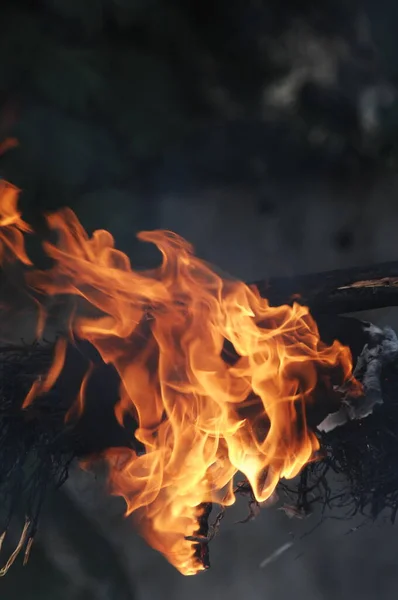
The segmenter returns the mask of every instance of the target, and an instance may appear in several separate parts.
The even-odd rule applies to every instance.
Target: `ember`
[[[0,202],[0,263],[18,260],[26,266],[25,276],[30,295],[40,302],[40,318],[48,297],[73,296],[76,301],[70,316],[70,339],[85,340],[94,346],[105,363],[114,367],[120,379],[119,399],[114,413],[119,425],[129,427],[131,416],[139,425],[131,434],[146,450],[141,453],[129,448],[109,448],[101,454],[108,464],[110,490],[126,500],[126,515],[134,514],[140,530],[150,544],[165,556],[182,574],[191,575],[207,567],[206,545],[197,539],[208,535],[207,517],[213,503],[228,506],[235,501],[233,478],[240,471],[245,477],[257,503],[270,499],[281,478],[293,479],[308,462],[313,460],[319,447],[318,437],[307,425],[307,413],[315,401],[318,382],[333,395],[333,386],[349,385],[360,392],[361,386],[353,377],[351,351],[336,340],[328,346],[321,341],[317,326],[306,307],[296,303],[274,307],[261,297],[256,287],[222,278],[196,256],[188,242],[170,231],[141,232],[138,238],[156,245],[162,256],[161,266],[151,271],[134,271],[126,255],[116,249],[112,235],[104,230],[95,231],[90,238],[70,208],[45,216],[49,229],[57,234],[57,243],[43,242],[44,251],[53,262],[51,269],[42,272],[33,266],[25,250],[24,236],[32,232],[17,210],[18,189],[4,182]],[[66,341],[61,339],[57,345],[53,363],[46,377],[33,382],[21,410],[26,410],[54,386],[64,366]],[[91,366],[74,406],[66,419],[83,415],[85,408],[85,387],[95,366]],[[226,357],[226,344],[231,350]]]

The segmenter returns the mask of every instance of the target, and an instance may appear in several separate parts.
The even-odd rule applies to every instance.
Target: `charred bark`
[[[309,307],[314,315],[330,314],[332,315],[357,312],[393,306],[398,306],[398,261],[393,261],[366,267],[358,267],[290,277],[277,277],[255,282],[260,294],[268,299],[272,305],[279,305],[296,301]]]

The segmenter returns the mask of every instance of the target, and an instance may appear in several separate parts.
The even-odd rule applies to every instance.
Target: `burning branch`
[[[209,567],[208,546],[223,516],[223,509],[211,527],[209,519],[213,504],[229,506],[238,493],[248,495],[251,519],[261,505],[273,498],[277,489],[296,497],[297,512],[307,514],[314,502],[333,503],[325,473],[325,466],[347,475],[349,494],[356,507],[374,506],[375,491],[367,489],[356,464],[359,456],[374,467],[368,439],[380,450],[380,441],[370,432],[378,403],[386,415],[393,407],[386,401],[382,405],[375,391],[383,391],[386,354],[396,352],[397,339],[360,322],[332,315],[315,321],[308,308],[292,300],[280,282],[269,289],[272,305],[252,286],[222,278],[194,254],[191,246],[177,235],[164,231],[140,233],[140,239],[157,245],[163,257],[160,267],[150,271],[134,271],[127,256],[117,250],[110,232],[100,230],[90,237],[69,208],[47,216],[47,223],[57,241],[43,243],[53,267],[43,272],[35,268],[25,250],[25,236],[32,233],[17,209],[17,189],[5,185],[0,202],[0,259],[3,264],[22,264],[25,283],[45,319],[45,299],[70,297],[73,301],[68,331],[53,346],[36,345],[28,350],[8,347],[3,350],[3,379],[0,397],[0,478],[8,512],[2,531],[6,531],[21,490],[27,492],[27,530],[17,550],[30,549],[46,487],[64,482],[71,459],[77,458],[92,466],[100,459],[107,463],[111,492],[125,498],[127,515],[134,514],[145,538],[184,574],[191,575]],[[364,287],[335,274],[326,277],[326,293],[334,307],[341,307],[340,296]],[[296,288],[319,314],[326,311],[318,275],[317,285],[308,283],[307,291]],[[318,429],[320,424],[345,410],[340,427]],[[354,431],[359,425],[356,448],[350,449],[340,431]],[[393,505],[398,483],[389,478],[391,490],[383,492]],[[233,480],[238,471],[246,478],[234,491]],[[300,476],[298,487],[287,488],[284,482]],[[277,287],[285,296],[282,305],[275,304]],[[369,418],[352,421],[352,407],[358,407],[357,416]],[[358,372],[352,370],[359,355]]]
[[[376,264],[372,266],[351,268],[285,278],[277,277],[255,283],[262,296],[268,298],[271,304],[276,305],[297,301],[311,308],[312,313],[316,315],[328,314],[332,315],[365,311],[398,305],[398,261]]]
[[[140,445],[129,429],[120,426],[112,416],[118,397],[118,377],[112,369],[97,358],[95,375],[86,389],[85,411],[79,420],[65,425],[65,420],[75,399],[88,365],[95,360],[90,347],[75,341],[67,349],[64,369],[56,385],[44,395],[37,398],[25,410],[21,410],[24,399],[34,381],[51,368],[55,347],[53,343],[16,346],[11,345],[0,347],[2,369],[0,425],[1,439],[0,480],[8,482],[8,487],[0,486],[5,498],[11,499],[9,512],[4,529],[10,521],[15,500],[24,488],[29,502],[25,510],[29,517],[29,531],[24,537],[19,550],[26,552],[33,539],[43,498],[49,485],[61,485],[67,476],[68,466],[73,458],[83,459],[100,455],[109,448],[133,448],[135,452],[141,453]],[[290,499],[290,510],[298,514],[308,514],[314,504],[321,502],[327,507],[350,505],[352,514],[358,510],[363,511],[370,506],[372,515],[376,516],[387,504],[394,513],[398,504],[398,478],[390,467],[391,456],[398,451],[398,435],[394,433],[394,426],[398,429],[398,414],[395,391],[398,384],[398,374],[394,375],[395,362],[387,361],[379,374],[384,403],[367,419],[355,422],[351,421],[326,433],[318,432],[320,443],[320,458],[303,469],[297,483],[289,487],[283,481],[278,484],[279,494]],[[212,504],[208,503],[202,506],[196,533],[185,538],[194,544],[195,556],[206,569],[209,565],[209,544],[217,532],[224,514],[223,508],[212,524],[208,523]],[[328,469],[347,475],[347,486],[345,492],[336,498],[331,493],[326,476]],[[249,497],[250,518],[255,517],[258,505],[250,485],[246,479],[235,488],[235,493]],[[34,456],[33,469],[28,479],[23,479],[23,469],[14,467],[23,460],[30,461]],[[366,324],[355,321],[368,336],[368,345],[373,346],[376,339],[382,343],[382,336],[376,337]],[[347,394],[335,397],[332,403],[322,411],[323,417],[329,408],[347,399]],[[308,414],[309,420],[320,422],[321,415],[317,411]],[[101,413],[97,408],[98,390],[103,391]],[[389,482],[380,489],[380,477]],[[379,436],[383,427],[387,435]]]

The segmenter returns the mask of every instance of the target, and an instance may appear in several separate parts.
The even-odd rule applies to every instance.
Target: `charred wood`
[[[297,301],[301,304],[308,305],[315,316],[326,314],[341,314],[365,311],[398,305],[398,261],[393,261],[365,267],[357,267],[289,277],[277,277],[255,282],[260,294],[268,299],[273,306]]]

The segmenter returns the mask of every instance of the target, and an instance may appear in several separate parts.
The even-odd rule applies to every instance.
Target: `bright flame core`
[[[352,378],[350,351],[337,342],[328,347],[320,341],[318,329],[307,308],[299,305],[271,307],[255,288],[238,281],[224,280],[194,254],[191,245],[177,235],[167,231],[142,232],[138,238],[155,244],[162,254],[161,267],[150,271],[134,271],[127,256],[114,248],[114,239],[108,231],[98,230],[89,238],[73,211],[65,209],[46,216],[49,228],[57,234],[57,243],[44,242],[44,249],[54,262],[49,271],[34,270],[25,250],[24,235],[32,231],[17,211],[18,189],[3,182],[0,200],[0,263],[17,259],[27,266],[26,278],[29,285],[46,296],[69,294],[83,299],[82,307],[71,316],[71,333],[88,341],[97,349],[106,363],[114,365],[120,376],[120,399],[116,409],[116,417],[122,425],[126,414],[133,415],[138,423],[136,438],[145,446],[145,454],[139,455],[129,449],[106,451],[111,489],[126,500],[127,514],[136,513],[143,534],[151,545],[163,554],[182,574],[195,574],[202,566],[195,553],[195,543],[184,538],[196,533],[202,503],[211,501],[227,505],[234,503],[233,478],[238,471],[246,475],[258,502],[270,498],[280,478],[293,478],[313,456],[318,447],[317,437],[306,428],[305,411],[312,399],[320,369],[340,369],[344,381]],[[35,383],[25,400],[24,408],[52,387],[62,369],[65,356],[65,341],[60,341],[56,349],[54,363],[46,379]],[[86,377],[74,413],[82,414]],[[234,349],[232,358],[227,356],[225,341]],[[87,306],[97,310],[87,317]]]

